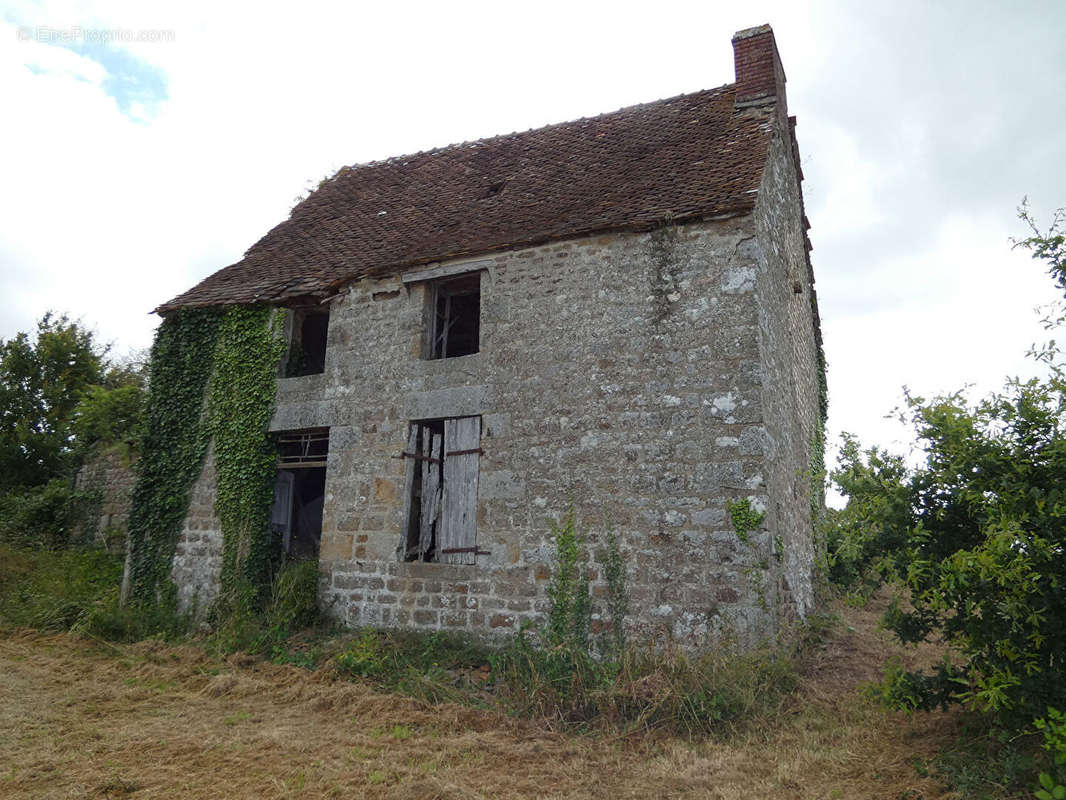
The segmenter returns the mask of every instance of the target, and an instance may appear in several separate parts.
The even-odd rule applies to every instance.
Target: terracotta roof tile
[[[647,229],[665,221],[743,213],[752,210],[766,156],[769,132],[757,115],[734,115],[734,85],[622,109],[595,117],[345,168],[295,207],[290,216],[253,245],[239,262],[222,269],[156,310],[256,302],[282,303],[300,297],[325,297],[347,282],[367,275],[394,272],[415,265],[608,231]]]

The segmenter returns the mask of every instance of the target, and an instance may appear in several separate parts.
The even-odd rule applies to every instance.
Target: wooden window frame
[[[482,420],[480,416],[411,421],[405,450],[402,455],[407,461],[405,488],[404,529],[400,549],[400,560],[474,565],[478,555],[485,555],[477,546],[477,501],[480,467]]]
[[[481,271],[470,272],[433,281],[428,285],[429,303],[428,311],[430,323],[429,329],[428,358],[433,361],[472,355],[480,352]],[[466,298],[476,295],[476,309],[473,313],[474,337],[474,349],[467,349],[460,353],[449,352],[449,333],[459,321],[459,317],[452,314],[454,298]]]

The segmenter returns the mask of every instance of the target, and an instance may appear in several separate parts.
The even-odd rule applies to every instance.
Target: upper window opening
[[[480,272],[458,278],[441,281],[432,285],[434,309],[430,357],[434,359],[452,358],[479,352],[480,324]]]
[[[326,347],[329,319],[329,309],[298,309],[293,312],[288,359],[284,373],[285,377],[295,377],[323,373],[325,366]]]

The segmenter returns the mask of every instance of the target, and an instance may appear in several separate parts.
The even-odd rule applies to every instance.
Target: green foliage
[[[293,663],[302,657],[289,654],[289,640],[302,630],[315,627],[322,622],[317,604],[318,562],[311,560],[285,562],[275,573],[268,589],[268,600],[264,608],[258,608],[250,602],[237,602],[224,609],[224,614],[216,613],[217,627],[210,638],[213,646],[221,652],[241,651],[269,656],[275,660]]]
[[[185,309],[166,315],[157,332],[151,353],[145,411],[144,432],[128,527],[130,593],[129,601],[133,606],[145,608],[155,605],[165,591],[177,541],[188,507],[191,488],[200,474],[211,434],[203,418],[204,397],[212,370],[221,314],[215,309]]]
[[[273,411],[278,363],[285,348],[277,318],[269,307],[232,307],[225,312],[220,325],[209,403],[210,429],[213,434],[217,481],[216,509],[223,532],[223,560],[221,578],[223,611],[245,603],[258,608],[266,601],[272,573],[280,556],[280,540],[270,531],[269,520],[278,456],[266,431]]]
[[[86,622],[92,614],[116,601],[122,571],[122,557],[99,551],[68,550],[64,551],[31,550],[0,544],[0,625],[6,628],[29,627],[49,631],[68,630]]]
[[[69,480],[56,478],[43,485],[0,495],[0,541],[31,548],[61,549],[86,543],[79,541],[83,525],[90,511],[99,501],[98,492],[74,490]]]
[[[753,509],[748,498],[744,498],[737,501],[730,501],[725,505],[738,538],[746,544],[750,541],[749,534],[758,530],[765,518],[765,512],[759,512]]]
[[[378,686],[429,701],[454,701],[478,704],[483,702],[478,691],[489,674],[483,669],[490,657],[488,648],[467,635],[436,632],[429,634],[414,632],[386,631],[367,628],[360,631],[333,660],[333,668],[339,676],[368,680]]]
[[[931,762],[936,777],[952,791],[950,796],[972,800],[1002,800],[1027,797],[1026,787],[1031,785],[1035,777],[1035,762],[1030,737],[1008,736],[990,726],[991,720],[964,714],[962,730]]]
[[[151,358],[143,446],[130,519],[131,601],[140,606],[152,605],[164,590],[177,541],[189,504],[189,493],[201,471],[208,444],[213,438],[217,471],[217,510],[224,535],[220,618],[240,606],[243,614],[264,608],[278,554],[267,524],[277,459],[266,432],[273,408],[276,368],[284,346],[276,323],[272,323],[270,307],[232,307],[224,311],[213,309],[186,309],[167,315],[158,331]]]
[[[189,619],[177,613],[174,593],[149,609],[135,611],[119,605],[119,586],[123,570],[123,557],[98,550],[32,550],[0,544],[0,628],[28,627],[48,631],[72,631],[111,641],[136,641],[152,636],[174,639],[182,636],[188,631]]]
[[[892,576],[906,540],[906,532],[914,522],[911,504],[913,489],[904,459],[874,447],[863,452],[854,436],[844,434],[837,468],[830,476],[840,492],[850,498],[844,510],[827,510],[820,527],[825,538],[830,582],[837,587],[867,596],[887,578]]]
[[[1062,785],[1066,779],[1066,714],[1050,706],[1045,717],[1034,720],[1034,727],[1043,733],[1044,741],[1042,746],[1049,754],[1055,773],[1054,778],[1049,772],[1041,772],[1038,777],[1042,788],[1034,792],[1038,800],[1066,800],[1066,785]]]
[[[588,636],[592,611],[589,593],[588,567],[583,538],[578,536],[572,509],[559,527],[553,524],[556,548],[556,563],[548,593],[550,604],[547,627],[545,631],[545,643],[550,648],[588,654]]]
[[[902,460],[872,449],[863,460],[854,442],[846,442],[841,469],[833,476],[849,499],[831,550],[841,581],[872,573],[895,576],[909,591],[910,607],[893,605],[885,624],[905,643],[941,637],[960,654],[962,663],[953,671],[907,677],[905,697],[921,708],[945,697],[994,716],[1003,726],[1019,729],[1050,706],[1066,707],[1066,684],[1061,681],[1061,666],[1066,658],[1066,490],[1066,380],[1055,362],[1058,350],[1052,346],[1042,352],[1053,373],[1047,380],[1008,381],[1003,391],[971,404],[959,393],[927,399],[907,395],[905,417],[910,422],[925,453],[924,464],[909,470]],[[1049,264],[1049,271],[1063,287],[1062,240],[1056,229],[1063,219],[1061,212],[1050,230],[1021,242]]]
[[[77,466],[73,422],[76,409],[91,387],[104,379],[106,349],[97,345],[91,332],[67,317],[49,312],[38,322],[34,339],[22,332],[7,341],[0,340],[0,493],[42,486],[57,477],[72,478]]]
[[[607,607],[611,622],[611,635],[613,646],[613,658],[620,658],[626,647],[626,637],[624,623],[629,607],[629,598],[626,581],[626,566],[624,557],[621,551],[619,541],[613,530],[609,529],[606,535],[606,546],[603,562],[604,577],[607,585]]]
[[[111,367],[105,376],[102,385],[90,386],[74,411],[73,429],[78,447],[84,452],[97,445],[108,446],[117,444],[128,450],[136,449],[143,434],[142,425],[146,388],[144,374],[138,365],[127,365],[122,367]]]
[[[779,651],[737,651],[727,647],[692,655],[676,650],[627,648],[617,659],[566,664],[554,651],[534,648],[528,639],[520,637],[508,648],[492,656],[493,677],[500,700],[509,711],[524,716],[548,718],[581,729],[589,727],[617,730],[661,729],[691,737],[725,733],[773,707],[798,684],[793,655]]]

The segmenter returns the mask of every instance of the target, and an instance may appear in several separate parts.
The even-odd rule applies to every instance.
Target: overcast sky
[[[1039,265],[1009,246],[1010,235],[1025,235],[1014,210],[1026,194],[1041,221],[1066,199],[1066,2],[854,3],[553,3],[436,3],[264,4],[89,2],[6,3],[0,14],[0,92],[5,116],[0,164],[0,339],[29,328],[49,308],[79,317],[120,351],[149,346],[156,323],[149,310],[234,260],[286,214],[307,185],[338,167],[599,113],[733,82],[732,33],[767,21],[773,26],[786,72],[789,110],[797,116],[814,263],[829,370],[832,433],[851,430],[869,443],[904,443],[903,432],[883,417],[899,402],[903,384],[924,395],[972,384],[977,392],[997,388],[1004,375],[1032,373],[1022,353],[1044,335],[1033,308],[1057,298]]]

